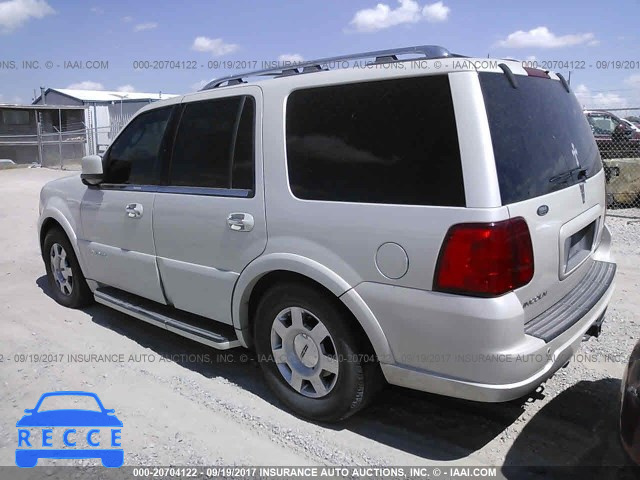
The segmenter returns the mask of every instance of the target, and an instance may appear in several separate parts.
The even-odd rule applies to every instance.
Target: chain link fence
[[[69,124],[61,129],[54,126],[39,129],[39,162],[41,166],[52,168],[56,168],[74,170],[80,170],[81,158],[87,154],[87,145],[88,131],[83,123]]]
[[[600,152],[604,166],[606,179],[607,203],[611,214],[615,210],[628,210],[624,213],[640,217],[640,108],[636,109],[608,109],[586,110],[585,114],[590,125]]]
[[[11,163],[76,171],[81,169],[81,160],[84,156],[94,154],[103,154],[111,141],[119,131],[112,126],[92,128],[81,123],[60,128],[50,125],[47,129],[39,125],[37,134],[21,135],[0,135],[0,159],[5,158]]]

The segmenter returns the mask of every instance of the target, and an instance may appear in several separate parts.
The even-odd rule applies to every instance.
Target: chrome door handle
[[[254,219],[252,215],[247,213],[230,213],[227,218],[227,223],[229,228],[233,231],[242,231],[247,232],[252,230],[254,226]]]
[[[125,210],[127,217],[132,218],[140,218],[143,214],[143,206],[140,204],[135,203],[131,203],[131,204],[126,205]]]

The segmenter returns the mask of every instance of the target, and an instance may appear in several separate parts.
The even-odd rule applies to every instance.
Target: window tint
[[[141,184],[146,185],[158,183],[158,174],[161,164],[161,151],[163,144],[163,137],[172,109],[170,107],[145,112],[134,119],[118,137],[111,146],[107,155],[106,168],[107,183],[124,184]]]
[[[597,173],[602,166],[597,146],[590,127],[575,96],[564,89],[560,81],[530,76],[517,76],[518,88],[513,88],[503,73],[480,73],[479,77],[484,97],[489,123],[501,195],[503,204],[513,203],[543,195],[579,182],[579,170],[586,169],[587,178]]]
[[[253,97],[241,96],[190,103],[186,105],[177,131],[171,166],[170,185],[218,188],[231,188],[253,190],[254,178],[254,113],[255,107]]]
[[[465,206],[463,181],[457,134],[448,76],[426,76],[421,77],[316,88],[295,91],[289,97],[287,105],[286,126],[287,154],[290,187],[295,196],[303,199],[396,204]]]

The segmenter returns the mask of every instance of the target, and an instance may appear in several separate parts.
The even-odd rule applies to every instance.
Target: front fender
[[[249,301],[254,287],[263,276],[274,271],[287,271],[299,274],[313,280],[322,285],[339,298],[351,312],[360,324],[368,337],[378,357],[386,362],[393,358],[389,344],[378,321],[366,304],[348,282],[334,272],[323,265],[309,258],[300,255],[284,253],[272,253],[257,258],[245,268],[236,282],[232,302],[232,312],[233,324],[239,339],[243,346],[248,347],[253,343],[249,329]]]
[[[69,205],[68,202],[59,197],[50,197],[44,207],[39,217],[37,227],[40,240],[42,233],[42,227],[48,219],[53,219],[61,226],[68,238],[73,248],[81,268],[83,272],[86,272],[84,259],[78,247],[77,233],[79,226],[79,203],[77,206],[77,211],[75,215]]]

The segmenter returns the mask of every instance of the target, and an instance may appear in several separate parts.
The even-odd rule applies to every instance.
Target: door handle
[[[247,232],[252,230],[254,226],[254,219],[252,215],[247,213],[230,213],[227,218],[227,223],[229,228],[233,231],[242,231]]]
[[[131,203],[131,204],[126,205],[125,210],[127,217],[132,218],[140,218],[143,214],[143,206],[140,204],[135,203]]]

